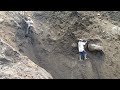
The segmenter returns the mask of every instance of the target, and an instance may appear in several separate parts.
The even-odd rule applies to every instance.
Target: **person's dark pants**
[[[85,60],[86,58],[86,51],[81,52],[78,54],[80,54],[79,57],[80,60]]]
[[[33,29],[35,29],[31,26],[27,28],[25,36],[26,37],[30,36],[33,32]]]

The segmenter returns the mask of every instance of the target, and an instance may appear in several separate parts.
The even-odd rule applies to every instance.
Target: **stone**
[[[103,47],[96,44],[88,44],[88,47],[89,51],[97,51],[95,50],[99,51],[103,51]]]
[[[112,33],[120,34],[120,27],[116,26],[115,25],[112,29]]]
[[[97,16],[100,16],[100,13],[98,13]]]
[[[77,43],[72,43],[71,47],[72,46],[73,47],[77,47]]]
[[[0,24],[4,22],[4,19],[2,18],[0,18]]]

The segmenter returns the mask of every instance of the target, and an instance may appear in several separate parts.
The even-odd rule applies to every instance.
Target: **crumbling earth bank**
[[[37,65],[32,62],[28,57],[22,55],[13,48],[7,44],[1,39],[0,40],[0,78],[3,79],[52,79],[52,76],[42,68],[37,66]]]
[[[120,78],[119,70],[120,68],[119,57],[120,59],[119,52],[119,42],[120,44],[119,37],[119,33],[117,33],[119,30],[119,22],[114,19],[112,19],[113,13],[115,13],[119,14],[119,13],[111,11],[111,15],[110,12],[100,11],[101,12],[95,11],[45,11],[41,11],[25,12],[25,15],[30,15],[34,22],[35,29],[32,34],[30,38],[25,38],[24,35],[25,30],[21,20],[21,15],[19,16],[19,12],[13,12],[15,11],[11,12],[2,13],[2,16],[6,17],[4,23],[1,19],[1,32],[5,32],[0,34],[1,38],[5,40],[8,44],[12,46],[17,50],[23,55],[28,57],[31,60],[49,72],[53,77],[53,78],[64,79],[86,79],[90,78],[94,79],[115,78]],[[76,38],[80,37],[78,38],[89,39],[97,39],[102,41],[102,45],[104,49],[104,53],[103,57],[99,52],[95,52],[97,53],[87,51],[88,57],[89,58],[85,61],[81,62],[78,61],[78,52],[77,48],[72,47],[73,43],[77,43],[77,42]],[[21,27],[22,28],[18,28],[17,24],[15,24],[15,20]],[[12,24],[10,19],[8,18],[12,18],[14,22]],[[114,18],[119,18],[118,15]],[[13,18],[13,15],[15,17],[17,18]],[[20,19],[15,19],[18,18]]]

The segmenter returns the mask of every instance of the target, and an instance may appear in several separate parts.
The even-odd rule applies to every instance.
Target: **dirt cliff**
[[[7,16],[5,12],[0,12],[0,19],[1,17],[0,22],[0,79],[52,79],[53,77],[44,69],[37,65],[29,59],[30,58],[26,56],[21,54],[15,47],[15,42],[17,42],[17,38],[15,37],[15,33],[18,28],[14,28],[17,27],[18,27],[16,23],[12,22],[13,21],[14,21],[14,19],[12,20],[11,18],[11,21],[9,16]]]
[[[119,57],[120,59],[119,53],[120,49],[119,48],[120,38],[119,17],[120,12],[118,11],[28,11],[23,11],[19,12],[11,11],[10,12],[6,11],[7,12],[0,12],[1,17],[0,22],[0,28],[1,33],[0,34],[0,38],[2,39],[11,46],[17,51],[19,51],[22,55],[27,57],[32,61],[39,66],[43,68],[53,76],[53,78],[62,79],[108,79],[113,78],[111,79],[116,79],[120,78],[120,66]],[[87,51],[87,55],[88,59],[84,61],[78,61],[79,54],[77,48],[73,48],[71,44],[76,43],[76,39],[77,37],[85,39],[96,39],[100,40],[102,45],[104,49],[104,55],[98,52],[93,52]],[[26,15],[30,15],[33,21],[34,21],[34,25],[35,29],[31,35],[31,37],[26,38],[25,35],[25,29],[24,24],[22,21],[22,17]]]

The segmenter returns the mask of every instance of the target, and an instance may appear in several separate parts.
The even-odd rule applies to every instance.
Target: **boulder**
[[[4,19],[2,18],[0,18],[0,24],[4,22]]]
[[[70,45],[74,48],[77,47],[77,43],[73,43]]]
[[[91,51],[103,51],[103,47],[99,45],[95,44],[88,44],[88,50]]]

